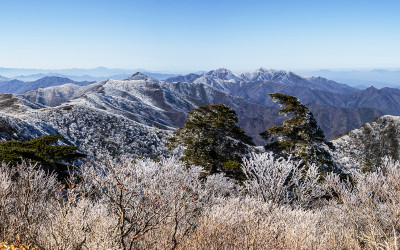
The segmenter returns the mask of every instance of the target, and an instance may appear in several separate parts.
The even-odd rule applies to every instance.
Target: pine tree
[[[341,172],[334,165],[329,150],[333,149],[333,145],[325,137],[324,133],[317,123],[311,111],[305,106],[294,96],[278,93],[269,94],[274,101],[279,103],[282,108],[279,110],[279,114],[292,117],[284,121],[283,125],[270,127],[264,132],[260,134],[265,140],[271,140],[271,136],[276,141],[265,146],[266,150],[272,150],[278,153],[283,153],[287,155],[292,155],[298,158],[304,166],[314,163],[318,165],[323,172],[328,172],[332,171],[337,172]]]
[[[251,138],[245,134],[243,130],[236,125],[238,118],[234,110],[222,104],[212,104],[198,107],[189,113],[185,125],[181,128],[174,132],[174,136],[169,139],[168,147],[172,149],[180,145],[184,146],[184,151],[181,160],[186,162],[187,166],[193,165],[202,166],[204,169],[204,176],[219,173],[224,173],[229,177],[242,181],[245,177],[241,169],[242,156],[247,153],[247,145],[254,145]]]
[[[59,135],[48,135],[46,136],[39,137],[26,142],[14,141],[4,141],[0,142],[0,161],[8,163],[12,166],[23,161],[30,162],[41,166],[45,170],[49,172],[55,172],[61,180],[68,176],[68,169],[73,167],[72,162],[80,158],[86,157],[86,155],[76,152],[77,148],[75,146],[57,145],[53,145],[64,136]]]

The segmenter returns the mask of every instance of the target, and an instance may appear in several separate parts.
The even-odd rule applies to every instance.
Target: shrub
[[[0,161],[14,165],[23,161],[30,162],[41,166],[45,170],[49,172],[55,172],[60,180],[67,177],[69,168],[73,168],[72,163],[76,160],[85,157],[86,155],[76,152],[77,148],[75,146],[59,145],[52,145],[64,137],[60,135],[48,135],[46,136],[39,137],[26,142],[14,141],[4,141],[0,142]]]
[[[342,226],[350,227],[352,230],[353,237],[358,239],[360,245],[370,248],[398,249],[399,244],[398,236],[400,232],[400,163],[385,156],[381,161],[381,165],[377,168],[376,172],[368,172],[364,173],[360,172],[355,173],[354,177],[354,185],[346,181],[341,181],[339,176],[332,174],[328,175],[326,180],[327,190],[333,193],[337,196],[336,200],[332,201],[330,205],[338,210],[343,214],[338,221],[342,223]]]
[[[300,169],[298,164],[296,164],[289,159],[279,158],[275,158],[272,153],[265,153],[263,154],[252,154],[249,159],[244,159],[243,170],[246,175],[247,179],[245,183],[245,188],[250,195],[265,202],[271,201],[276,204],[289,204],[303,207],[307,207],[311,206],[313,202],[325,195],[325,193],[321,185],[319,170],[314,164],[305,169]]]
[[[298,169],[297,165],[287,159],[277,159],[271,154],[254,155],[245,162],[245,170],[249,178],[244,184],[244,189],[220,174],[210,176],[204,183],[198,180],[202,167],[185,168],[185,164],[173,158],[156,161],[145,159],[134,161],[127,159],[121,163],[105,160],[85,163],[78,173],[72,175],[68,187],[57,181],[56,177],[33,165],[23,162],[12,168],[5,164],[0,165],[0,243],[5,247],[7,242],[21,243],[43,249],[248,249],[399,249],[398,235],[400,230],[399,212],[400,196],[400,163],[385,157],[375,173],[354,173],[354,183],[342,180],[335,174],[328,174],[324,182],[320,184],[317,168],[310,168],[309,172]],[[336,199],[322,200],[316,207],[315,199],[325,192],[329,193]]]

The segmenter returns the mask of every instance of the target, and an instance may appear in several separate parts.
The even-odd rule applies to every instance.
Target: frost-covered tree
[[[290,159],[276,158],[271,152],[260,154],[252,154],[248,159],[244,159],[243,168],[247,178],[244,184],[248,194],[266,202],[271,201],[277,204],[289,204],[303,207],[307,207],[311,206],[313,202],[324,196],[325,192],[322,188],[320,181],[318,167],[314,164],[310,165],[306,171],[298,168],[297,164]]]
[[[274,142],[265,146],[266,150],[271,150],[277,153],[289,154],[293,155],[303,162],[303,164],[308,166],[313,163],[320,167],[324,172],[339,171],[334,165],[329,150],[333,149],[333,145],[327,140],[322,129],[318,125],[311,111],[305,106],[294,96],[278,93],[271,93],[270,96],[274,101],[279,103],[282,108],[278,110],[280,114],[285,116],[290,115],[291,117],[283,122],[283,125],[270,127],[264,132],[260,134],[264,139],[269,140],[274,137]]]
[[[245,134],[243,130],[236,125],[238,118],[234,110],[222,104],[215,104],[201,106],[190,112],[185,125],[181,128],[174,132],[174,136],[169,141],[168,146],[171,150],[181,144],[185,148],[181,160],[187,163],[188,166],[192,165],[203,166],[205,176],[218,173],[223,173],[227,176],[240,181],[245,178],[241,168],[242,156],[248,152],[248,145],[254,145],[251,138]]]

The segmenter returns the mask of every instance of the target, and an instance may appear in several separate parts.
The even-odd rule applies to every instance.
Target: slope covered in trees
[[[360,168],[367,170],[375,170],[381,163],[382,157],[389,156],[395,160],[400,160],[400,117],[385,115],[372,122],[365,124],[358,129],[352,131],[332,141],[336,149],[335,152],[335,160],[348,169]]]

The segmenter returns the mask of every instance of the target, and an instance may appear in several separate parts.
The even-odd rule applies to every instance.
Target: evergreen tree
[[[4,141],[0,142],[0,161],[11,164],[11,166],[17,163],[21,163],[23,160],[35,164],[42,166],[43,169],[52,172],[56,172],[61,180],[68,176],[68,168],[73,168],[72,162],[80,158],[86,157],[87,156],[76,152],[77,148],[75,146],[57,145],[52,145],[64,137],[60,135],[48,135],[46,136],[39,137],[26,142],[14,141]]]
[[[279,154],[280,153],[289,154],[296,157],[306,166],[313,163],[317,164],[324,172],[328,171],[341,172],[335,167],[330,154],[329,149],[333,149],[333,145],[325,137],[324,133],[317,123],[311,111],[306,107],[294,96],[278,93],[269,94],[274,101],[279,103],[282,108],[279,110],[279,114],[292,117],[284,121],[282,126],[274,126],[268,129],[264,132],[260,134],[265,140],[275,139],[275,142],[272,143],[265,146],[266,150],[272,150]]]
[[[243,130],[236,125],[238,118],[234,110],[222,104],[214,104],[199,107],[190,112],[185,125],[181,128],[174,132],[174,136],[169,139],[168,147],[172,149],[180,145],[184,146],[184,151],[181,160],[187,163],[187,166],[194,165],[203,167],[205,176],[217,173],[224,173],[229,177],[242,181],[245,177],[241,169],[242,156],[247,153],[247,145],[254,145],[251,138],[245,134]]]

